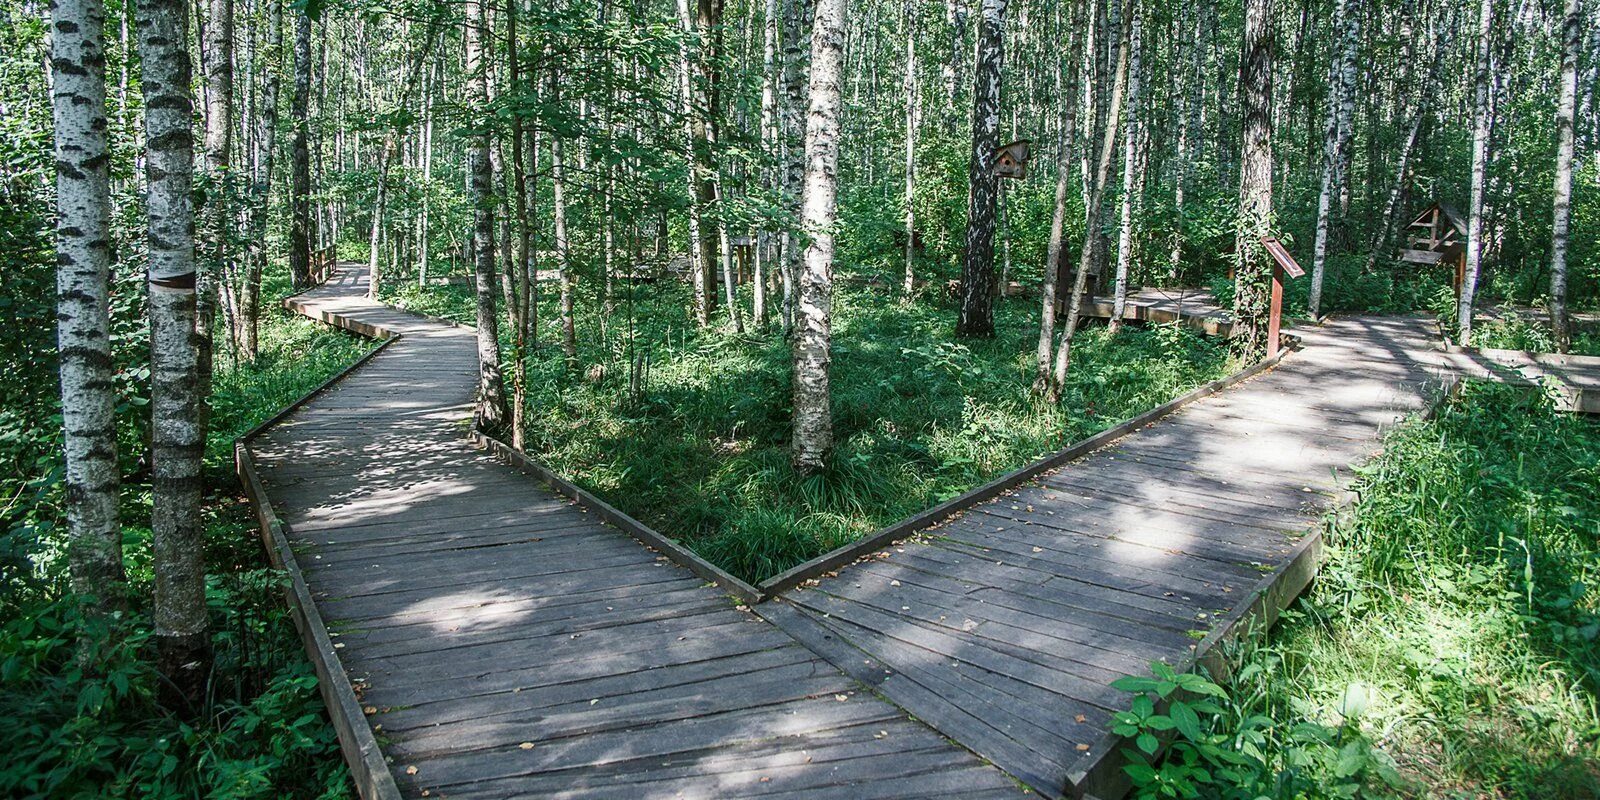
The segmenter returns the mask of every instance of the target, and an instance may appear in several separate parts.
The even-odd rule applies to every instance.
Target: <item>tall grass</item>
[[[869,288],[842,286],[835,298],[832,392],[836,448],[827,470],[805,478],[789,464],[789,349],[776,329],[739,336],[718,328],[700,331],[686,315],[685,289],[676,283],[641,288],[632,304],[620,296],[616,315],[579,317],[582,369],[569,371],[549,341],[531,355],[527,450],[552,468],[743,578],[758,581],[954,495],[1225,373],[1229,360],[1222,345],[1178,328],[1126,329],[1114,338],[1092,326],[1079,338],[1063,403],[1039,403],[1029,393],[1038,301],[1014,300],[1001,304],[995,339],[956,340],[952,334],[954,311],[942,298],[928,294],[908,302]],[[416,310],[469,320],[469,294],[462,287],[405,287],[394,299]],[[631,353],[648,353],[652,365],[648,384],[638,397],[627,391]],[[591,296],[579,308],[600,307]],[[542,310],[547,326],[555,308]]]
[[[1238,764],[1227,781],[1214,773],[1189,796],[1344,798],[1358,796],[1600,798],[1600,464],[1600,424],[1552,410],[1550,400],[1514,386],[1472,383],[1432,420],[1412,422],[1390,433],[1383,453],[1359,475],[1359,502],[1325,532],[1331,553],[1312,591],[1295,604],[1265,642],[1246,653],[1196,749]],[[1158,779],[1143,788],[1155,797]]]

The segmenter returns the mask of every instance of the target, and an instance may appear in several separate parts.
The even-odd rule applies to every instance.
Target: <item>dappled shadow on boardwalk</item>
[[[254,443],[256,462],[346,670],[355,682],[401,789],[407,796],[456,797],[1008,797],[1019,791],[1003,774],[888,704],[688,572],[466,443],[476,372],[474,333],[368,303],[360,271],[346,267],[331,284],[301,297],[303,310],[397,330],[404,336],[343,381],[274,426]]]
[[[1375,452],[1382,429],[1423,406],[1438,379],[1418,357],[1432,346],[1429,330],[1421,319],[1395,318],[1336,321],[1305,333],[1306,347],[1274,371],[1180,411],[1114,444],[823,579],[791,592],[781,605],[762,612],[920,718],[1045,792],[1111,791],[1120,780],[1108,720],[1131,699],[1109,685],[1120,675],[1145,673],[1153,660],[1189,666],[1201,641],[1212,641],[1277,581],[1304,581],[1303,553],[1314,544],[1316,518],[1346,493],[1352,468]]]

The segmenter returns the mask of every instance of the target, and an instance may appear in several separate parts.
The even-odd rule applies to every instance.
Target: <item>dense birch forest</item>
[[[11,763],[0,767],[0,794],[21,797],[341,797],[353,794],[305,657],[233,473],[233,440],[353,362],[370,344],[283,311],[280,298],[318,284],[333,263],[365,269],[371,298],[477,329],[476,424],[744,580],[761,581],[1273,354],[1274,238],[1307,273],[1283,285],[1283,327],[1344,315],[1427,315],[1451,345],[1600,356],[1600,7],[1591,0],[1000,0],[464,0],[0,0],[0,353],[0,682]],[[1183,774],[1182,749],[1132,780],[1150,796],[1382,796],[1593,797],[1600,786],[1600,665],[1594,423],[1485,388],[1471,406],[1407,424],[1382,458],[1328,578],[1245,663],[1186,768],[1226,750],[1235,769]],[[1144,287],[1195,289],[1232,318],[1230,336],[1123,319]],[[1381,689],[1389,710],[1348,714],[1348,691],[1387,666],[1405,674]],[[1416,238],[1431,208],[1454,248]],[[1460,646],[1491,661],[1463,666],[1434,650]],[[1486,531],[1482,552],[1449,530]]]

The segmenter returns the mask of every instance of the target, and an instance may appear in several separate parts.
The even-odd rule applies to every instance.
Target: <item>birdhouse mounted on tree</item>
[[[997,177],[1006,178],[1023,179],[1026,175],[1026,168],[1030,153],[1031,140],[1021,139],[1001,146],[996,150],[994,160],[994,170]]]

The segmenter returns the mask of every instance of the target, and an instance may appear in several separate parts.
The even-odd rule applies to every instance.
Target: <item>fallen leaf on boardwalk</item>
[[[1032,548],[1032,552],[1037,553],[1043,552],[1043,548],[1036,546]]]
[[[414,775],[418,773],[418,767],[414,766],[408,766],[405,771],[407,775]]]
[[[1075,716],[1075,722],[1082,723],[1086,722],[1086,718],[1084,714],[1079,714]]]
[[[834,699],[839,702],[845,702],[849,699],[845,694],[836,694]]]
[[[519,748],[523,750],[527,750],[532,749],[535,745],[531,742],[524,742],[519,744]]]
[[[1091,747],[1087,744],[1078,744],[1076,747],[1077,750],[1081,752],[1087,752]]]
[[[890,585],[896,587],[901,586],[901,582],[897,580],[891,580]]]
[[[373,706],[366,706],[363,710],[366,715],[371,715],[377,713],[377,708]]]

